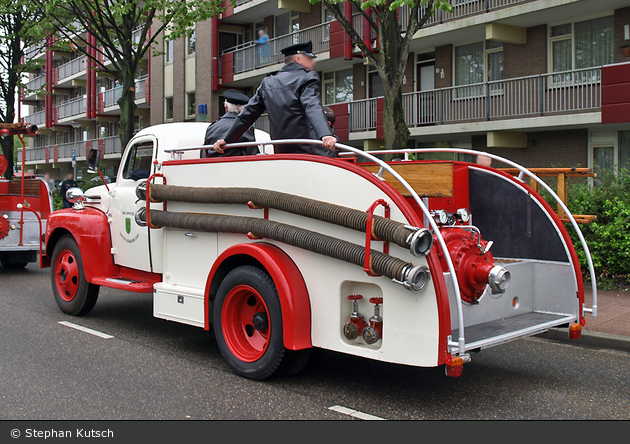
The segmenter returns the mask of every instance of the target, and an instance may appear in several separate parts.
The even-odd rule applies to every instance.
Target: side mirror
[[[100,151],[97,149],[90,149],[88,153],[87,160],[87,168],[86,168],[88,173],[94,174],[98,173],[98,168],[100,160]]]

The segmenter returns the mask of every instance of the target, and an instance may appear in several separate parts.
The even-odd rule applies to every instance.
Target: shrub
[[[574,214],[589,214],[596,215],[597,219],[589,224],[584,224],[580,226],[592,256],[594,266],[598,279],[609,286],[611,282],[624,283],[630,282],[630,171],[624,169],[617,173],[610,171],[606,171],[599,175],[592,187],[585,183],[576,184],[569,189],[568,209]],[[588,276],[586,257],[576,234],[569,229],[573,241],[586,279]]]

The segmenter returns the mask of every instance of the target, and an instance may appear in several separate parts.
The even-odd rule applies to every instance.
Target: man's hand
[[[216,152],[220,154],[222,154],[224,153],[224,149],[222,147],[227,144],[225,140],[224,139],[220,139],[214,144],[213,149]]]
[[[325,136],[322,138],[323,146],[326,148],[332,151],[335,149],[335,145],[337,142],[337,138],[333,136]]]

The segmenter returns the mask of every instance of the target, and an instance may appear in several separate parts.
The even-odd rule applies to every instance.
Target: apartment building
[[[26,58],[36,60],[37,65],[26,86],[20,93],[20,101],[30,109],[29,115],[23,116],[24,121],[40,126],[39,135],[29,139],[29,146],[26,152],[26,168],[40,174],[49,173],[53,179],[64,179],[67,172],[74,169],[72,158],[74,153],[78,180],[84,177],[86,154],[91,147],[98,147],[102,154],[101,164],[105,175],[115,179],[121,154],[121,148],[117,123],[121,112],[117,104],[122,88],[115,80],[93,69],[97,64],[80,50],[86,36],[78,35],[73,42],[62,41],[52,37],[27,50]],[[138,69],[135,85],[135,99],[137,107],[135,122],[137,131],[148,125],[150,100],[149,61]],[[106,66],[111,63],[100,54],[98,58],[99,62]]]
[[[625,0],[456,0],[453,13],[438,13],[414,37],[403,84],[404,102],[411,147],[455,147],[481,149],[502,155],[531,167],[570,166],[627,167],[630,144],[630,63],[620,46],[630,40],[630,8]],[[382,82],[372,67],[350,46],[343,30],[323,4],[312,5],[306,0],[239,0],[219,17],[196,25],[194,37],[165,43],[165,55],[151,58],[151,124],[188,120],[215,121],[222,113],[222,91],[235,87],[251,95],[266,74],[282,68],[281,48],[295,42],[311,40],[317,54],[323,102],[337,113],[336,131],[343,142],[366,149],[378,149],[382,143]],[[375,34],[363,26],[363,19],[355,10],[351,19],[356,30],[375,45]],[[259,29],[265,29],[270,39],[266,48],[255,43]],[[265,115],[255,125],[267,130],[268,121]],[[401,20],[407,20],[409,10],[400,10]]]

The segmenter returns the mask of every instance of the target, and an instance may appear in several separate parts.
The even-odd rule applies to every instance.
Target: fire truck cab
[[[275,373],[293,374],[304,368],[313,346],[388,362],[424,367],[444,365],[449,375],[458,377],[471,352],[542,332],[552,327],[566,324],[577,338],[585,316],[583,279],[575,250],[563,223],[545,201],[522,180],[526,170],[518,178],[492,168],[464,162],[408,160],[387,162],[354,148],[341,145],[342,158],[287,154],[200,158],[206,123],[178,123],[153,126],[140,131],[129,143],[122,156],[116,183],[101,185],[85,192],[71,191],[74,208],[55,212],[47,221],[44,264],[52,267],[51,278],[54,297],[62,312],[83,316],[95,306],[100,286],[152,294],[156,317],[214,331],[220,350],[230,366],[240,375],[261,380]],[[90,151],[91,167],[96,171],[100,152]],[[401,151],[405,159],[421,150]]]

